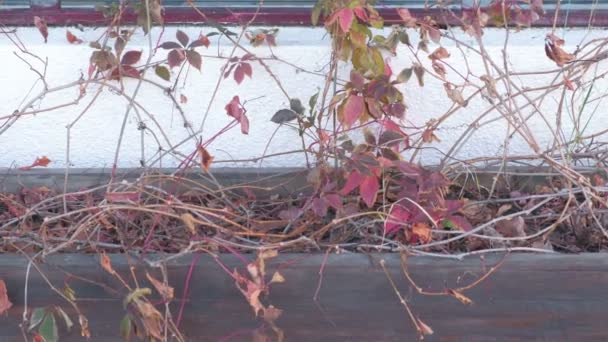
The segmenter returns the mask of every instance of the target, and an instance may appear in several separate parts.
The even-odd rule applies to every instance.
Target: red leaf
[[[249,120],[245,114],[245,110],[241,104],[238,96],[234,96],[232,100],[225,107],[225,111],[226,109],[228,115],[233,117],[240,123],[241,129],[242,134],[248,134],[249,130]]]
[[[341,209],[343,205],[342,202],[342,198],[337,194],[327,194],[322,197],[334,208],[337,209]]]
[[[364,176],[359,173],[359,172],[355,170],[350,173],[350,174],[343,188],[340,192],[340,194],[344,196],[350,193],[351,191],[360,186],[364,179]]]
[[[388,58],[385,62],[384,67],[384,73],[389,79],[392,76],[393,72],[391,67],[390,66]]]
[[[276,46],[276,38],[274,34],[267,34],[265,38],[268,45],[272,46]]]
[[[131,66],[125,65],[121,66],[120,65],[122,77],[123,76],[126,77],[136,78],[140,78],[141,75],[139,70]]]
[[[185,95],[181,94],[180,95],[180,103],[182,104],[186,104],[188,102],[188,98]]]
[[[197,52],[193,50],[187,50],[186,52],[186,56],[189,63],[194,67],[200,71],[202,66],[202,60],[201,55]]]
[[[246,115],[244,114],[243,114],[240,121],[241,128],[241,132],[244,134],[248,134],[249,130],[249,121]]]
[[[395,232],[403,228],[405,224],[408,224],[412,214],[403,207],[399,205],[393,206],[385,223],[385,230],[386,234],[390,234]]]
[[[244,73],[251,78],[252,76],[252,69],[251,64],[247,63],[241,63],[242,68]]]
[[[573,84],[569,79],[564,76],[564,84],[566,87],[568,89],[572,91],[576,90],[575,89]]]
[[[312,202],[312,209],[315,214],[320,217],[324,217],[327,213],[328,207],[328,203],[322,198],[314,198]]]
[[[337,16],[338,14],[339,23],[341,28],[344,33],[349,32],[354,18],[354,14],[352,9],[348,8],[344,8],[340,10],[339,10]]]
[[[170,41],[162,43],[159,47],[167,50],[174,49],[180,49],[182,48],[178,43]]]
[[[370,209],[373,206],[376,200],[379,188],[379,184],[378,179],[374,174],[370,176],[366,176],[360,186],[360,194],[363,200]]]
[[[40,166],[41,167],[47,167],[48,165],[51,161],[48,157],[44,156],[36,158],[36,159],[30,166],[20,167],[19,169],[24,171],[32,169],[32,168]]]
[[[363,114],[365,105],[364,98],[358,95],[350,95],[346,101],[344,108],[344,124],[349,127],[356,122],[359,117]]]
[[[9,299],[7,293],[6,285],[4,281],[0,278],[0,315],[4,313],[9,310],[12,306],[12,304]]]
[[[177,30],[176,35],[176,37],[183,47],[186,47],[189,41],[189,38],[187,34],[180,30]]]
[[[191,43],[190,42],[189,48],[194,48],[202,46],[209,47],[210,43],[210,42],[207,36],[203,35],[200,35],[199,38]]]
[[[134,51],[129,51],[125,53],[121,59],[121,64],[124,65],[132,65],[136,63],[140,60],[142,53],[142,51],[136,51],[132,50]]]
[[[397,11],[398,14],[403,21],[407,27],[414,27],[416,24],[416,20],[411,14],[408,9],[402,8],[398,8]]]
[[[233,76],[235,81],[239,84],[243,81],[244,77],[244,72],[241,64],[239,64],[234,71],[234,72]]]
[[[45,20],[37,16],[34,16],[34,23],[43,37],[44,38],[44,42],[47,43],[48,37],[48,28]]]
[[[72,44],[79,44],[83,42],[82,40],[77,37],[68,30],[66,30],[66,37],[69,43]]]
[[[183,51],[182,50],[174,49],[169,52],[168,57],[168,62],[170,67],[172,68],[181,65],[185,59],[185,56]]]
[[[363,7],[357,7],[353,9],[355,14],[361,21],[365,22],[368,22],[369,19],[365,10]]]
[[[244,112],[244,110],[241,105],[240,103],[240,99],[238,96],[234,96],[232,100],[225,106],[225,110],[226,110],[228,115],[231,116],[237,120],[240,121],[241,118]]]

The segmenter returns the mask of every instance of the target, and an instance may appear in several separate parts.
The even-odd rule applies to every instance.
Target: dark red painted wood
[[[98,25],[107,22],[100,13],[94,10],[82,9],[37,8],[39,9],[17,9],[0,11],[0,23],[7,25],[32,25],[34,16],[44,17],[49,25],[71,25],[75,24],[90,25]],[[310,14],[310,9],[302,8],[267,8],[261,10],[257,15],[253,23],[263,25],[307,26],[311,25]],[[248,22],[254,15],[256,9],[248,8],[210,8],[202,10],[209,19],[224,24],[240,24]],[[199,14],[188,8],[166,8],[165,19],[168,24],[201,23],[203,22]],[[590,11],[586,10],[572,10],[566,15],[560,14],[557,21],[557,26],[588,26]],[[608,27],[608,10],[597,10],[590,26],[601,27]],[[395,9],[384,8],[379,10],[388,23],[399,23],[399,18]],[[438,18],[444,15],[438,10],[411,9],[411,13],[418,17],[429,15]],[[554,13],[549,12],[534,25],[541,27],[552,26]],[[135,15],[131,13],[124,16],[123,23],[135,23]],[[448,24],[459,24],[454,18],[446,18]],[[443,19],[438,22],[445,22]]]

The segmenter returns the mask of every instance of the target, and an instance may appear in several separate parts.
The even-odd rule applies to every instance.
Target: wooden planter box
[[[403,275],[397,254],[330,254],[326,261],[324,254],[282,254],[271,262],[270,271],[279,268],[286,279],[284,284],[274,284],[264,302],[284,310],[277,324],[285,333],[286,341],[413,341],[418,334],[379,264],[383,258],[400,291],[408,300],[415,314],[436,332],[427,340],[448,341],[529,340],[569,341],[608,340],[608,332],[603,321],[608,311],[608,258],[602,254],[562,255],[511,254],[498,270],[482,283],[464,294],[475,302],[465,306],[453,297],[418,295]],[[176,315],[185,297],[183,318],[180,327],[190,341],[250,341],[255,330],[263,326],[263,321],[255,317],[249,305],[230,277],[211,257],[204,255],[195,264],[187,293],[184,297],[184,284],[192,263],[192,256],[171,261],[167,266],[170,285],[176,289],[171,311]],[[125,312],[121,303],[127,293],[100,265],[98,255],[63,254],[48,257],[40,266],[49,281],[60,290],[67,281],[75,291],[79,306],[88,319],[93,341],[120,341],[120,322]],[[410,273],[420,287],[434,291],[465,286],[498,262],[501,256],[469,257],[462,261],[412,256],[408,262]],[[13,304],[7,315],[0,316],[0,341],[22,341],[21,322],[24,309],[28,260],[21,255],[0,255],[0,278],[6,282],[9,298]],[[306,189],[305,172],[297,169],[224,169],[214,172],[218,181],[226,186],[257,180],[260,187],[284,184],[275,191],[287,194]],[[21,187],[42,186],[63,190],[64,170],[51,170],[5,173],[1,191],[18,191]],[[77,317],[69,305],[53,291],[35,268],[31,268],[27,288],[27,308],[60,305],[77,323]],[[71,191],[108,183],[111,170],[72,170],[67,190]],[[146,269],[160,279],[160,270],[147,268],[133,256],[112,255],[112,265],[126,279],[131,279],[129,265],[136,266],[140,287],[152,287],[145,279]],[[529,175],[504,180],[521,187],[530,187],[547,178],[536,176],[533,169]],[[60,342],[84,340],[76,327],[71,333],[60,331]],[[230,254],[219,259],[231,269],[238,267],[243,270],[244,263]],[[138,170],[122,170],[119,179],[135,180],[139,175]],[[492,182],[493,173],[478,173],[477,184]],[[191,172],[187,177],[211,184],[203,175]],[[77,277],[93,280],[98,285],[83,281]],[[318,288],[320,296],[316,302],[313,297]]]
[[[559,341],[575,341],[606,340],[608,336],[604,320],[608,310],[608,258],[601,254],[567,255],[532,255],[516,254],[509,256],[499,270],[478,286],[464,293],[475,302],[467,307],[454,298],[421,296],[414,293],[403,276],[398,255],[390,254],[367,255],[355,254],[330,255],[326,260],[317,303],[312,299],[319,284],[319,273],[325,255],[286,254],[272,261],[268,269],[279,267],[286,280],[284,284],[274,284],[264,302],[285,310],[276,324],[285,332],[286,341],[413,341],[416,337],[415,330],[379,265],[379,260],[384,259],[402,294],[407,297],[415,313],[436,332],[427,339],[439,341],[538,340]],[[232,335],[231,341],[250,341],[252,331],[262,325],[262,321],[255,319],[251,309],[228,275],[209,256],[201,256],[194,269],[180,327],[191,341],[217,341]],[[119,341],[119,325],[124,312],[122,302],[126,292],[113,293],[90,283],[73,279],[68,281],[79,299],[78,304],[89,320],[93,341]],[[470,257],[463,261],[421,257],[413,257],[408,260],[410,273],[421,287],[440,291],[448,287],[462,286],[483,273],[480,257]],[[21,341],[19,325],[23,312],[27,259],[13,255],[2,255],[0,259],[0,277],[6,281],[9,296],[14,305],[5,316],[0,317],[0,341]],[[51,282],[60,289],[68,278],[60,269],[114,288],[120,288],[114,279],[102,270],[97,256],[77,255],[61,255],[48,258],[42,269]],[[28,306],[61,305],[69,314],[74,315],[67,303],[53,293],[37,271],[32,267],[28,288]],[[183,287],[192,259],[187,257],[171,262],[168,268],[170,284],[175,287],[176,299],[172,305],[173,313],[178,311],[183,293]],[[129,279],[129,262],[124,255],[111,256],[114,269]],[[226,255],[220,258],[229,268],[244,266],[236,257]],[[71,334],[63,336],[60,341],[83,341],[76,328]],[[484,264],[489,267],[499,262],[499,257],[487,257]],[[136,272],[141,280],[145,279],[144,267],[139,265]],[[147,270],[159,277],[159,270]],[[152,286],[142,280],[141,287]]]

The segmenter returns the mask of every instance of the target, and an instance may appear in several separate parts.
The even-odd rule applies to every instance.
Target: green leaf
[[[30,324],[28,328],[28,330],[32,330],[33,329],[41,323],[45,316],[46,312],[46,308],[40,307],[42,308],[35,308],[32,313],[30,319]]]
[[[423,75],[424,77],[425,70],[421,65],[417,64],[415,64],[413,68],[413,72],[414,72],[418,80],[419,85],[422,87],[424,86],[424,80]]]
[[[67,314],[62,308],[58,307],[56,307],[56,309],[59,313],[63,319],[66,325],[68,332],[70,331],[74,324]]]
[[[170,73],[167,67],[161,65],[157,65],[155,68],[155,72],[157,76],[166,81],[170,81]]]
[[[406,83],[411,78],[412,74],[412,68],[406,68],[402,70],[397,77],[397,81],[400,83]]]
[[[55,318],[53,314],[49,312],[45,317],[43,321],[38,330],[39,335],[44,338],[45,342],[58,342],[58,330]]]
[[[76,301],[76,294],[74,290],[68,285],[66,284],[62,290],[63,294],[71,301]]]
[[[132,332],[133,330],[133,326],[131,318],[131,316],[127,314],[128,315],[125,315],[121,321],[120,326],[120,334],[124,341],[130,341]]]
[[[296,98],[292,98],[294,99],[290,99],[290,109],[297,113],[303,115],[305,111],[305,109],[302,104],[300,100]]]
[[[399,41],[404,44],[410,46],[411,46],[411,42],[410,41],[409,36],[406,31],[403,31],[399,32]]]
[[[126,308],[129,303],[142,297],[150,295],[152,293],[151,289],[147,288],[137,288],[131,292],[125,299],[123,302],[123,306]]]
[[[310,97],[309,102],[310,114],[313,115],[313,112],[316,106],[316,105],[320,91],[319,89],[317,92],[317,93]]]

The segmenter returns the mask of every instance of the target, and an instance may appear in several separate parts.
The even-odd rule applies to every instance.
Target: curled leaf
[[[47,43],[48,39],[48,29],[46,21],[38,16],[34,16],[34,24],[37,28],[43,37],[44,38],[44,42]]]
[[[166,302],[171,301],[174,297],[174,291],[173,287],[169,286],[166,284],[158,280],[153,277],[147,272],[146,273],[146,277]]]
[[[71,44],[81,44],[83,41],[77,37],[68,30],[66,30],[66,37],[67,41]]]

